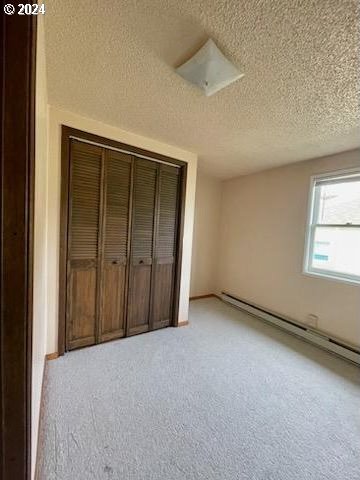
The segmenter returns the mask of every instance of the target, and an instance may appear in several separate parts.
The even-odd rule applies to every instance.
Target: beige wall
[[[32,376],[32,475],[34,475],[39,419],[39,414],[45,354],[46,353],[47,299],[46,257],[47,227],[46,222],[47,212],[47,99],[43,17],[40,15],[38,19],[37,42],[36,102],[36,133],[35,156],[35,201],[34,224],[34,291],[33,314],[33,353]]]
[[[224,182],[223,191],[221,234],[221,255],[219,261],[219,276],[218,289],[230,292],[244,299],[305,323],[308,314],[313,313],[319,316],[319,328],[355,345],[360,345],[360,287],[330,280],[305,276],[302,271],[307,214],[309,185],[311,175],[360,165],[360,150],[299,163],[242,177]]]
[[[204,295],[215,292],[217,283],[216,275],[218,256],[221,196],[221,181],[204,173],[199,171],[197,177],[195,211],[194,234],[192,258],[190,297]]]
[[[182,272],[180,291],[179,321],[186,321],[188,317],[188,304],[190,284],[191,255],[196,183],[197,156],[190,152],[141,136],[69,112],[50,107],[49,112],[49,164],[48,187],[48,255],[47,259],[48,265],[48,310],[47,353],[57,352],[58,318],[58,286],[59,264],[59,225],[60,203],[60,177],[61,155],[61,124],[65,125],[152,151],[188,162],[183,245]]]

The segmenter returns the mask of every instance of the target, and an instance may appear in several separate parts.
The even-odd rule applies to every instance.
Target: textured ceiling
[[[49,99],[50,103],[86,116],[199,153],[201,169],[223,178],[360,147],[359,66],[360,42],[358,1],[347,0],[46,0],[46,34]],[[210,98],[175,74],[174,68],[187,59],[205,42],[211,36],[229,59],[245,72],[245,77]]]

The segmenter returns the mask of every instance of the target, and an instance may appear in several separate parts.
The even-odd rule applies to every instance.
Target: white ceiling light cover
[[[244,76],[223,54],[211,38],[206,43],[192,58],[176,69],[176,72],[183,78],[203,90],[206,96],[210,96],[237,80]]]

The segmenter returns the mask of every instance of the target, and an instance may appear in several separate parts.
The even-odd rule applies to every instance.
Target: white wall
[[[316,174],[360,165],[360,150],[299,163],[242,177],[224,182],[221,221],[221,255],[219,261],[219,274],[218,291],[225,290],[249,301],[304,323],[308,314],[313,313],[319,316],[318,328],[355,345],[360,345],[360,286],[351,285],[330,280],[305,276],[302,272],[310,176]]]
[[[221,193],[222,189],[220,180],[210,176],[199,170],[197,178],[196,191],[194,234],[192,257],[191,282],[190,296],[192,297],[215,293],[217,282],[216,274],[219,251]]]
[[[33,351],[32,376],[32,476],[35,468],[41,394],[47,336],[46,328],[47,324],[47,299],[46,256],[47,226],[46,222],[47,214],[47,100],[45,54],[44,41],[44,22],[41,14],[38,19],[37,36],[37,60],[36,83],[36,127],[35,160],[35,194],[34,229],[34,273],[33,330]]]
[[[186,321],[188,317],[188,306],[190,286],[191,255],[196,183],[197,156],[192,153],[167,144],[113,127],[91,119],[82,117],[71,112],[61,110],[54,107],[49,107],[49,164],[48,187],[48,218],[47,222],[48,230],[48,254],[47,258],[48,266],[47,278],[48,282],[48,326],[47,353],[57,352],[58,322],[58,287],[59,265],[59,227],[60,205],[60,179],[61,157],[61,124],[65,125],[95,134],[182,160],[188,163],[183,245],[182,269],[180,291],[179,321]]]

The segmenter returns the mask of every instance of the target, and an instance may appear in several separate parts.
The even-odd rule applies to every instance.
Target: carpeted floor
[[[360,369],[214,299],[191,302],[190,326],[176,329],[170,328],[73,352],[49,363],[45,392],[39,462],[38,480],[196,480],[360,480]]]

